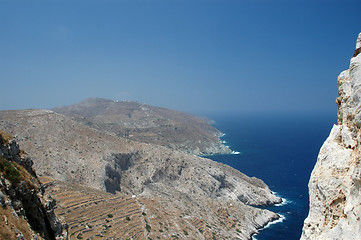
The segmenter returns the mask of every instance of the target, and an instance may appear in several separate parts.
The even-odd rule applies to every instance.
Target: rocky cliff
[[[51,197],[44,194],[44,190],[41,185],[32,167],[32,161],[24,152],[20,151],[18,144],[13,140],[11,136],[0,130],[0,219],[0,239],[5,239],[9,240],[16,239],[56,239],[58,240],[67,238],[66,229],[65,225],[61,223],[54,213],[55,202]]]
[[[96,98],[90,98],[76,104],[68,106],[57,107],[51,110],[69,117],[75,120],[95,129],[112,133],[120,137],[145,143],[151,143],[192,154],[199,155],[205,155],[231,153],[231,150],[223,144],[219,138],[223,134],[212,126],[205,120],[187,113],[176,111],[169,109],[152,106],[142,103],[127,101],[114,101],[106,99]]]
[[[176,226],[184,225],[188,220],[180,219],[178,213],[182,212],[185,219],[199,219],[205,225],[212,226],[212,232],[203,230],[198,239],[208,238],[206,232],[218,239],[223,239],[227,237],[246,239],[269,221],[278,218],[277,214],[253,206],[277,203],[281,201],[278,197],[274,196],[264,182],[255,178],[251,178],[228,166],[203,158],[191,155],[158,145],[141,143],[125,139],[109,132],[89,127],[65,116],[48,110],[23,110],[19,111],[0,111],[0,127],[13,134],[33,159],[35,168],[39,174],[48,176],[66,183],[75,184],[106,191],[110,193],[120,193],[130,196],[134,195],[139,202],[144,202],[144,209],[168,219],[168,223],[173,222],[174,232],[187,238],[181,228]],[[223,213],[227,218],[221,218],[218,211],[233,208],[232,213]],[[149,218],[147,224],[155,228],[156,221]],[[229,218],[234,222],[229,226],[223,222]],[[171,214],[174,209],[178,210]]]
[[[333,127],[329,136],[321,148],[316,164],[312,172],[309,184],[310,204],[310,211],[308,216],[304,223],[303,231],[301,239],[332,239],[343,240],[361,239],[361,142],[361,53],[361,32],[357,40],[355,53],[351,60],[349,69],[341,73],[338,78],[339,92],[339,96],[336,101],[338,106],[338,124]]]

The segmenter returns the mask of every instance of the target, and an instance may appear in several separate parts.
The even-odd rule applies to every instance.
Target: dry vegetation
[[[68,229],[69,239],[95,239],[99,238],[110,239],[144,239],[145,234],[144,229],[144,223],[142,219],[142,212],[135,198],[119,193],[115,195],[94,189],[86,188],[77,185],[65,184],[58,181],[50,180],[49,178],[39,177],[44,184],[51,195],[57,202],[55,212],[59,218],[64,218],[68,225]]]
[[[86,125],[99,130],[113,133],[120,137],[146,143],[151,143],[193,154],[200,155],[219,153],[231,153],[230,149],[224,146],[218,137],[222,134],[219,131],[207,123],[207,121],[186,113],[176,111],[164,108],[156,107],[140,103],[124,101],[116,102],[106,99],[92,98],[73,105],[54,108],[54,111],[70,117]]]
[[[1,144],[5,144],[14,138],[11,136],[11,135],[0,129],[0,142]]]
[[[220,204],[214,201],[210,201],[202,203],[210,210],[203,214],[197,207],[197,201],[192,201],[189,206],[182,204],[183,200],[172,200],[159,196],[130,196],[122,193],[112,194],[102,191],[77,185],[65,183],[53,179],[48,177],[40,177],[41,182],[45,185],[46,193],[50,193],[57,203],[55,210],[56,215],[66,221],[68,225],[68,233],[69,239],[137,239],[141,240],[158,239],[227,239],[238,234],[242,238],[246,233],[239,230],[244,228],[244,217],[238,212],[239,208],[228,204]]]

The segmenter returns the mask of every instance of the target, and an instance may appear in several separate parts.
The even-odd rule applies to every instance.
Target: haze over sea
[[[226,134],[222,139],[232,150],[241,152],[239,154],[210,156],[209,158],[229,165],[250,176],[254,176],[261,179],[279,196],[286,201],[279,206],[267,207],[271,210],[283,216],[283,221],[269,226],[261,231],[253,239],[262,240],[298,240],[302,234],[303,221],[307,216],[309,208],[308,183],[311,172],[316,162],[318,153],[323,143],[328,136],[333,124],[337,122],[337,113],[331,114],[288,114],[276,115],[262,114],[240,115],[219,115],[209,116],[216,121],[214,126]]]

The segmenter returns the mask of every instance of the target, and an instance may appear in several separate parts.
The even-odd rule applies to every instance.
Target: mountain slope
[[[118,136],[137,141],[147,143],[151,143],[197,155],[206,155],[224,153],[231,153],[230,149],[223,145],[219,138],[223,134],[211,126],[204,120],[193,116],[189,114],[168,109],[156,107],[135,102],[123,101],[120,102],[97,98],[91,98],[70,106],[57,107],[52,110],[72,118],[98,130],[114,133]]]
[[[65,227],[54,214],[54,200],[50,197],[45,195],[42,187],[32,167],[32,161],[24,152],[20,151],[18,144],[7,134],[0,130],[0,216],[1,220],[0,225],[0,239],[14,240],[17,239],[55,239],[59,240],[67,238]]]
[[[251,178],[228,166],[206,159],[198,157],[157,145],[134,142],[114,135],[91,128],[57,113],[47,110],[23,110],[19,111],[0,111],[0,127],[13,134],[23,147],[33,158],[35,168],[39,174],[46,175],[71,184],[78,184],[113,193],[120,192],[127,195],[134,195],[138,198],[156,199],[155,204],[159,206],[159,212],[165,214],[169,209],[178,208],[182,211],[189,210],[192,217],[200,217],[204,223],[214,224],[214,231],[220,236],[242,236],[241,239],[246,239],[260,227],[278,216],[272,212],[252,207],[249,205],[262,205],[276,203],[282,201],[272,194],[268,187],[259,179]],[[237,206],[238,218],[243,219],[237,228],[230,230],[216,217],[219,207],[228,209],[229,205]],[[214,216],[214,219],[206,216]]]

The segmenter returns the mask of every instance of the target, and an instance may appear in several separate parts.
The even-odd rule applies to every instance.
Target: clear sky
[[[117,100],[132,100],[193,113],[237,111],[241,112],[256,111],[334,111],[336,115],[337,77],[340,72],[348,68],[358,34],[361,30],[361,0],[155,0],[70,0],[5,0],[0,0],[0,110],[34,108],[50,108],[61,105],[69,105],[90,97],[99,97]]]

